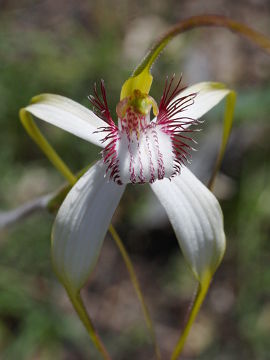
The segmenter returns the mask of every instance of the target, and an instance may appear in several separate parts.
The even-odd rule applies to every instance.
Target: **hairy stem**
[[[270,53],[270,40],[266,36],[239,22],[235,21],[223,16],[215,15],[201,15],[197,16],[194,16],[180,22],[174,26],[159,39],[152,47],[143,59],[137,68],[133,71],[133,77],[139,74],[146,69],[150,70],[151,66],[157,58],[160,53],[173,38],[177,35],[196,28],[203,27],[221,27],[226,28],[234,32],[244,36],[249,40],[257,45],[269,53]]]

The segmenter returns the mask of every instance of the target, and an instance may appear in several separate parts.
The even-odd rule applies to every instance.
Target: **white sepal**
[[[104,147],[105,145],[101,143],[102,138],[104,138],[104,134],[100,132],[97,132],[98,128],[109,125],[101,119],[90,110],[76,102],[63,96],[51,94],[41,94],[33,98],[31,104],[24,108],[33,115],[38,118],[73,134],[98,146]]]
[[[187,117],[187,119],[183,119],[183,121],[190,121],[188,118],[195,120],[197,120],[214,107],[226,96],[230,93],[230,90],[226,88],[224,84],[212,82],[201,82],[186,88],[181,92],[171,101],[196,93],[196,95],[194,99],[194,103],[189,105],[180,115],[183,117]],[[179,117],[179,113],[175,117]]]
[[[212,276],[219,264],[224,254],[226,243],[223,225],[223,215],[219,203],[215,197],[188,169],[184,167],[179,175],[170,180],[164,179],[156,182],[151,185],[152,189],[157,196],[167,212],[170,221],[173,227],[180,246],[187,261],[197,279],[202,283],[206,277]]]
[[[60,208],[55,220],[52,233],[52,259],[55,271],[61,281],[69,291],[75,292],[80,290],[87,280],[96,263],[104,238],[113,214],[119,202],[125,188],[125,186],[120,186],[104,177],[105,170],[103,162],[100,161],[88,170],[77,182],[68,194]]]

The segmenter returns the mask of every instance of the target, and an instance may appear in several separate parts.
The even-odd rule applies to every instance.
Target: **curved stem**
[[[203,282],[198,285],[198,287],[196,295],[189,314],[185,327],[175,347],[171,356],[171,360],[177,360],[179,357],[181,353],[191,328],[196,318],[198,313],[207,293],[211,281],[211,277],[207,277]]]
[[[223,16],[215,15],[201,15],[197,16],[194,16],[188,19],[182,21],[175,25],[158,40],[149,51],[143,59],[137,68],[133,71],[133,77],[139,74],[147,69],[149,71],[152,65],[157,58],[160,53],[173,38],[177,35],[195,28],[202,27],[221,27],[226,28],[234,32],[244,36],[249,40],[253,42],[266,51],[270,54],[270,41],[267,37],[262,34],[239,22],[235,21]]]
[[[121,254],[124,261],[137,296],[141,305],[145,320],[146,324],[148,328],[155,348],[156,357],[160,360],[161,358],[160,350],[156,340],[156,337],[151,317],[145,302],[136,274],[131,260],[120,237],[116,231],[112,224],[109,225],[109,231],[117,246]]]
[[[80,293],[74,294],[68,291],[67,287],[66,289],[67,293],[73,306],[82,322],[87,330],[88,333],[91,339],[98,350],[105,360],[111,360],[111,358],[106,349],[103,343],[97,333],[88,314],[82,299]]]

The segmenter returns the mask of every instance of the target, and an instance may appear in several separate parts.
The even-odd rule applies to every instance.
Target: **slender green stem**
[[[244,36],[250,41],[253,42],[270,54],[270,42],[269,38],[247,26],[246,25],[223,16],[215,15],[204,15],[194,16],[179,22],[174,26],[159,39],[152,47],[140,63],[133,72],[133,76],[137,75],[144,71],[145,69],[149,70],[154,62],[157,58],[160,53],[173,38],[177,35],[195,28],[202,27],[221,27],[226,28],[234,32]]]
[[[196,295],[193,303],[184,329],[175,347],[171,356],[171,360],[177,360],[179,357],[181,353],[188,335],[193,324],[196,318],[198,313],[207,293],[211,281],[211,277],[207,277],[202,283],[199,283]]]
[[[147,327],[148,327],[154,346],[157,359],[161,359],[160,349],[157,343],[156,337],[153,325],[150,314],[146,305],[138,280],[131,260],[120,237],[116,231],[112,224],[109,225],[109,231],[116,244],[117,245],[122,256],[129,274],[132,283],[140,303],[142,308]]]
[[[87,330],[88,333],[90,337],[94,344],[105,360],[111,360],[111,358],[106,349],[103,343],[97,333],[88,314],[80,294],[79,292],[75,294],[72,293],[66,288],[68,295],[73,306],[82,322]]]

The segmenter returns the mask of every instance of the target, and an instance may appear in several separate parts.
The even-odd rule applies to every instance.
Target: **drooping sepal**
[[[179,175],[170,180],[164,179],[151,184],[152,189],[164,207],[175,232],[176,236],[185,258],[196,278],[202,285],[208,279],[212,277],[222,259],[225,249],[226,244],[223,224],[223,215],[219,203],[215,197],[188,169],[184,167]]]
[[[52,233],[52,260],[55,271],[60,280],[71,293],[75,293],[80,290],[87,280],[95,265],[107,230],[113,214],[119,202],[125,187],[118,185],[104,177],[105,168],[103,162],[98,162],[92,167],[81,177],[68,194],[60,208],[55,220]]]

